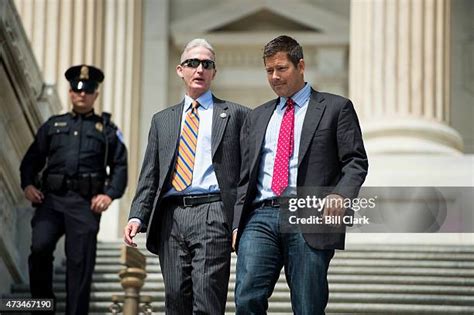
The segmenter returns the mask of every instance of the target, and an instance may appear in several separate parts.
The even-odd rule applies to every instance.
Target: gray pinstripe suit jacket
[[[146,230],[147,234],[146,246],[149,251],[157,254],[159,241],[159,228],[163,213],[166,209],[160,208],[162,197],[170,186],[170,178],[174,167],[181,127],[181,120],[184,100],[182,102],[157,113],[153,117],[144,159],[135,196],[131,206],[129,218],[139,218],[142,222],[142,233]],[[240,174],[241,153],[239,136],[241,127],[250,109],[240,105],[219,99],[213,96],[214,106],[212,124],[212,160],[224,205],[224,209],[229,227],[229,234],[231,230],[234,206],[236,198],[236,191]]]

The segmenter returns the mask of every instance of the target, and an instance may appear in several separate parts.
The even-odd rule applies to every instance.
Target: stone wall
[[[30,240],[29,222],[33,211],[26,202],[20,187],[19,165],[22,158],[31,142],[38,127],[51,115],[59,111],[60,105],[58,97],[54,87],[45,85],[18,15],[11,0],[0,1],[0,92],[0,168],[0,271],[0,292],[8,292],[12,283],[27,282],[27,258]]]

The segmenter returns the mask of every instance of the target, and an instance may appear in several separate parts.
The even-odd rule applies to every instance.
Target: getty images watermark
[[[376,206],[376,202],[377,196],[369,198],[345,198],[341,196],[330,196],[323,198],[315,196],[308,196],[300,198],[295,197],[288,199],[288,210],[293,213],[303,209],[308,210],[312,210],[316,212],[316,214],[305,217],[300,217],[295,214],[288,217],[288,224],[310,224],[343,225],[351,226],[355,224],[359,225],[370,224],[370,217],[364,215],[356,218],[353,213],[365,209],[374,209]],[[329,209],[327,208],[340,209],[341,215],[334,215],[324,214],[324,209]],[[345,210],[349,208],[349,212]]]
[[[364,187],[360,189],[356,187],[343,187],[347,194],[357,198],[347,198],[336,193],[339,187],[299,187],[297,196],[280,199],[280,225],[282,233],[292,233],[300,231],[307,233],[337,233],[341,232],[366,233],[474,233],[474,187]]]

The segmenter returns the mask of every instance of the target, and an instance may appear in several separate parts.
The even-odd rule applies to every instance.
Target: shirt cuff
[[[128,222],[129,223],[130,223],[134,222],[139,224],[141,228],[142,222],[140,219],[136,218],[130,218]]]

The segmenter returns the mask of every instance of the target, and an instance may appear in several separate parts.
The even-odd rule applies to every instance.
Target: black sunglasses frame
[[[181,65],[182,66],[187,66],[193,68],[198,68],[201,63],[203,67],[203,68],[207,70],[210,69],[215,69],[215,62],[211,60],[205,59],[207,60],[202,60],[195,58],[191,59],[188,59],[182,62]]]
[[[75,93],[79,94],[83,92],[86,94],[94,94],[94,93],[96,90],[96,88],[90,89],[81,89],[71,88],[71,90]]]

